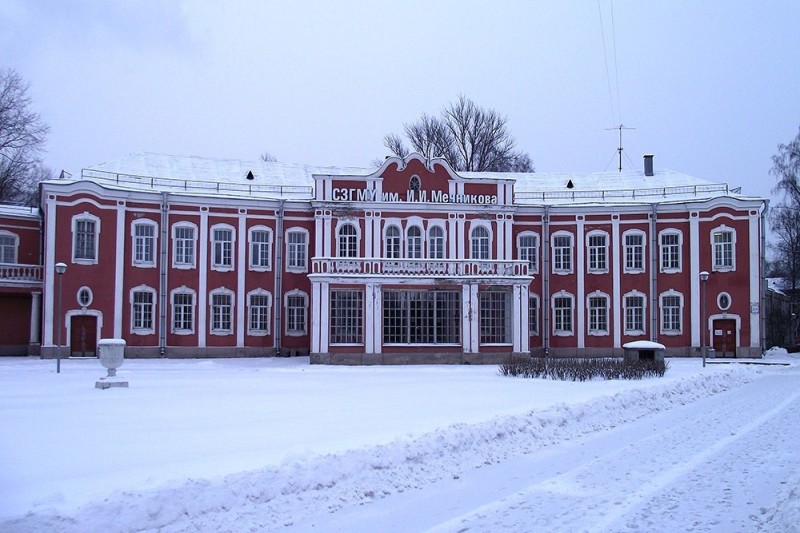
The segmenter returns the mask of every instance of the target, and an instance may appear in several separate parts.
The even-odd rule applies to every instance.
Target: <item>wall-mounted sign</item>
[[[332,188],[332,200],[350,202],[390,202],[394,203],[402,201],[409,202],[468,204],[490,205],[497,203],[497,195],[475,194],[453,194],[442,191],[417,191],[409,190],[403,199],[400,193],[390,192],[384,192],[379,196],[378,191],[374,190],[350,188]]]

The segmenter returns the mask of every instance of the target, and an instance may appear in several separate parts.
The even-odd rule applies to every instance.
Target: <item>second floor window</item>
[[[263,228],[255,228],[250,230],[250,269],[267,270],[271,268],[271,254],[272,234],[270,230]]]
[[[527,261],[529,266],[529,273],[534,273],[538,272],[538,236],[531,233],[523,233],[518,238],[518,258],[523,261]]]
[[[624,271],[630,273],[644,272],[644,233],[640,232],[626,232],[624,235],[624,248],[625,262]]]
[[[133,224],[133,264],[139,266],[155,266],[155,243],[156,225],[151,223],[142,222]]]
[[[407,250],[406,257],[412,259],[417,259],[422,258],[422,234],[421,229],[417,226],[409,226],[407,234]]]
[[[442,259],[445,257],[444,244],[445,241],[444,236],[444,230],[438,226],[431,226],[429,230],[428,257],[432,259]]]
[[[733,231],[724,228],[715,230],[712,235],[713,239],[713,266],[714,270],[734,270],[734,244],[735,240]]]
[[[603,234],[590,234],[587,241],[589,260],[588,271],[596,273],[608,271],[607,256],[607,236]]]
[[[663,232],[660,236],[660,268],[662,272],[677,272],[681,270],[681,235],[676,232]]]
[[[338,232],[338,257],[344,257],[353,258],[358,257],[358,233],[354,225],[348,223],[341,226]]]
[[[7,233],[0,234],[0,263],[12,264],[17,262],[18,238],[15,234]]]
[[[296,229],[287,231],[286,237],[287,241],[287,270],[298,270],[303,271],[307,270],[308,244],[308,233],[303,230]]]
[[[223,269],[228,270],[233,268],[233,229],[225,227],[214,227],[212,230],[212,267],[218,269]]]
[[[552,239],[553,261],[553,271],[556,273],[570,273],[572,270],[572,235],[561,235],[555,234]]]
[[[74,219],[73,250],[73,260],[82,261],[97,262],[97,224],[95,220],[87,218]]]
[[[471,259],[483,259],[487,260],[490,259],[490,237],[488,229],[482,226],[477,226],[472,230],[471,237]]]
[[[195,241],[196,239],[195,228],[192,226],[177,225],[173,227],[173,263],[176,268],[190,268],[195,266]]]

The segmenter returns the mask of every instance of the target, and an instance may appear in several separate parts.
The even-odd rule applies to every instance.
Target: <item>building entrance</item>
[[[718,357],[735,357],[736,351],[736,321],[731,319],[720,319],[713,321],[713,347]]]
[[[96,356],[97,322],[97,317],[90,315],[77,315],[71,317],[70,324],[70,355],[80,357],[92,357]]]

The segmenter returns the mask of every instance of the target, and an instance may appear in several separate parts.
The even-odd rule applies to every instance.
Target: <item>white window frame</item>
[[[647,298],[645,294],[639,291],[634,290],[627,293],[622,297],[623,315],[622,313],[623,329],[624,334],[630,336],[640,336],[646,334],[647,324],[646,318],[647,316]],[[629,328],[628,315],[627,315],[629,307],[627,301],[628,297],[633,297],[640,298],[642,302],[641,311],[641,321],[642,329],[635,329]]]
[[[659,234],[659,264],[660,272],[669,274],[674,273],[680,273],[682,270],[682,262],[683,234],[681,230],[671,228],[660,231]],[[665,252],[677,246],[677,266],[665,266]],[[664,238],[668,236],[677,236],[677,244],[664,245]]]
[[[157,316],[156,312],[157,308],[157,298],[155,289],[146,285],[140,285],[131,289],[129,293],[130,313],[130,330],[131,334],[140,335],[151,335],[155,333],[155,327]],[[144,293],[150,295],[151,301],[149,305],[150,309],[150,327],[145,327],[137,326],[137,313],[136,311],[137,303],[135,299],[137,293]]]
[[[551,314],[553,333],[554,336],[573,336],[575,333],[575,299],[574,295],[563,290],[561,290],[551,296]],[[568,299],[570,303],[569,311],[570,329],[558,328],[559,322],[557,318],[559,309],[556,308],[556,299]]]
[[[100,218],[88,212],[83,212],[72,217],[71,222],[72,239],[71,240],[71,263],[87,265],[97,264],[99,259],[99,239],[101,227],[101,222]],[[77,226],[80,221],[90,221],[94,224],[93,239],[93,257],[89,258],[76,256],[77,232]]]
[[[308,332],[308,308],[309,300],[308,295],[306,292],[296,289],[286,293],[284,296],[284,314],[285,318],[284,325],[285,335],[290,336],[305,336]],[[302,298],[303,302],[302,316],[303,322],[303,329],[290,329],[290,324],[289,301],[292,298]]]
[[[441,225],[431,223],[428,228],[427,236],[428,240],[427,253],[429,259],[445,259],[447,255],[446,229]],[[434,236],[434,231],[440,232],[440,234]]]
[[[425,233],[420,225],[412,224],[406,228],[406,249],[405,247],[406,258],[411,259],[423,259],[425,247],[424,238]],[[412,230],[416,234],[412,236]]]
[[[198,237],[198,228],[196,224],[182,221],[172,224],[172,267],[176,269],[187,270],[196,268],[197,245]],[[190,241],[191,245],[191,262],[179,261],[179,259],[186,259],[185,244],[183,246],[183,257],[179,257],[179,242],[185,243]],[[188,229],[192,231],[192,238],[178,237],[177,232],[181,229]]]
[[[588,335],[593,336],[608,336],[610,331],[610,323],[611,319],[610,312],[610,299],[609,295],[600,291],[595,291],[586,295],[586,299],[587,327]],[[593,311],[597,310],[602,310],[605,315],[605,328],[593,327]],[[593,307],[592,302],[596,299],[604,299],[604,304],[601,308]]]
[[[18,264],[18,254],[20,238],[18,234],[5,230],[0,230],[0,237],[4,237],[12,239],[11,244],[4,244],[0,245],[0,263],[5,264]],[[3,261],[7,249],[11,251],[11,261]]]
[[[208,302],[209,308],[208,320],[209,334],[217,336],[226,336],[233,335],[235,322],[235,292],[224,287],[220,287],[209,292]],[[222,307],[228,307],[227,311],[229,318],[227,329],[219,324],[215,324],[217,318],[215,315],[218,311],[221,315],[225,311]],[[229,304],[226,306],[219,304],[220,309],[216,309],[217,306],[214,301],[215,296],[221,296],[229,298]]]
[[[138,219],[131,223],[131,252],[132,266],[140,268],[155,268],[157,264],[158,223],[149,219]],[[153,235],[137,235],[138,228],[149,228]],[[146,259],[138,256],[140,251],[145,255],[149,254],[151,259]]]
[[[683,318],[684,300],[683,294],[672,289],[662,292],[659,296],[659,326],[661,335],[674,336],[682,335],[684,322]],[[664,300],[668,297],[677,297],[679,301],[678,311],[679,329],[665,329],[665,310]]]
[[[531,231],[523,231],[517,235],[517,255],[519,260],[528,261],[528,274],[537,274],[539,271],[539,257],[540,237],[538,233]],[[534,242],[533,246],[523,245],[522,239],[534,238]]]
[[[622,259],[623,263],[623,272],[631,274],[646,272],[646,267],[647,261],[646,259],[647,237],[644,231],[637,229],[626,230],[622,235],[623,255]],[[638,247],[641,247],[641,266],[631,266],[628,261],[630,251]],[[637,245],[629,245],[627,241],[627,237],[639,236],[641,240],[641,244]]]
[[[606,231],[598,230],[593,230],[587,233],[586,238],[587,272],[593,274],[601,274],[609,272],[609,235]],[[592,244],[592,238],[603,238],[603,244],[599,246]],[[597,264],[601,258],[603,265]],[[592,254],[594,250],[596,254]],[[592,256],[597,255],[597,258]]]
[[[286,230],[285,234],[286,260],[286,268],[287,272],[304,273],[308,271],[309,257],[309,238],[310,234],[307,229],[299,227],[293,227]],[[291,235],[303,235],[302,242],[292,242]],[[302,257],[302,262],[298,259]]]
[[[248,251],[249,255],[248,268],[251,271],[262,272],[271,271],[273,261],[272,257],[273,239],[273,230],[267,226],[257,225],[248,229]],[[254,241],[254,233],[264,233],[268,236],[266,243]],[[261,260],[261,250],[265,245],[267,249],[266,258],[266,265],[260,264],[257,260]]]
[[[492,256],[492,243],[493,237],[491,227],[487,224],[477,224],[473,223],[469,233],[470,237],[470,259],[477,260],[491,260]],[[476,236],[477,231],[485,232],[485,235]]]
[[[197,295],[196,291],[185,286],[181,286],[181,287],[174,289],[170,292],[170,332],[177,335],[190,335],[195,334],[197,317]],[[190,307],[191,307],[191,329],[175,329],[175,310],[176,312],[175,297],[178,295],[189,295],[192,299]]]
[[[737,239],[736,230],[723,224],[711,230],[710,236],[712,264],[712,270],[716,272],[730,272],[736,270],[736,245]],[[731,237],[730,243],[720,243],[714,242],[717,234],[728,233]],[[730,246],[730,264],[720,261],[721,253],[724,260],[725,251],[724,247]]]
[[[564,230],[560,230],[553,233],[551,237],[551,251],[552,273],[560,275],[566,275],[574,272],[574,237],[573,233]],[[568,246],[556,246],[556,239],[568,238]],[[555,253],[560,249],[562,253]],[[565,259],[569,264],[565,265]]]
[[[262,288],[258,288],[248,292],[246,297],[247,313],[247,336],[265,336],[269,335],[271,331],[272,309],[272,294],[268,291]],[[253,328],[254,318],[254,311],[263,308],[264,309],[266,328],[264,329]],[[267,302],[265,306],[253,306],[252,299],[254,296],[265,297]]]
[[[336,257],[341,258],[358,258],[360,253],[361,232],[360,225],[357,220],[352,220],[346,219],[338,222],[336,229]],[[355,235],[343,235],[342,232],[347,225],[355,229]],[[347,239],[347,242],[343,242],[343,239]],[[347,254],[341,254],[344,250]]]
[[[234,270],[235,266],[236,246],[236,230],[231,224],[219,223],[212,226],[209,231],[211,262],[211,269],[217,271],[225,272]],[[229,255],[230,263],[228,264],[224,261],[217,261],[217,245],[221,247],[222,258],[224,259],[225,255],[224,252],[226,243],[230,246]],[[230,241],[226,240],[218,240],[215,233],[219,230],[229,231],[231,236]]]
[[[384,230],[384,258],[391,259],[398,259],[402,257],[402,232],[398,224],[391,223],[386,226]]]
[[[86,286],[81,286],[78,290],[76,294],[76,300],[78,304],[82,309],[85,309],[92,305],[93,299],[93,292],[90,287]],[[82,296],[86,295],[85,301],[82,301]]]
[[[540,336],[540,326],[539,324],[541,311],[540,302],[540,298],[537,294],[531,293],[529,296],[529,317],[528,321],[529,331],[529,336]]]

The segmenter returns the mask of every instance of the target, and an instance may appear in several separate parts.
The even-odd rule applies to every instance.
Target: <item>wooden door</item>
[[[97,328],[97,317],[89,315],[77,315],[71,317],[70,326],[70,356],[91,357],[96,356]]]
[[[735,357],[736,351],[736,321],[731,319],[720,319],[713,321],[713,347],[717,357]]]

